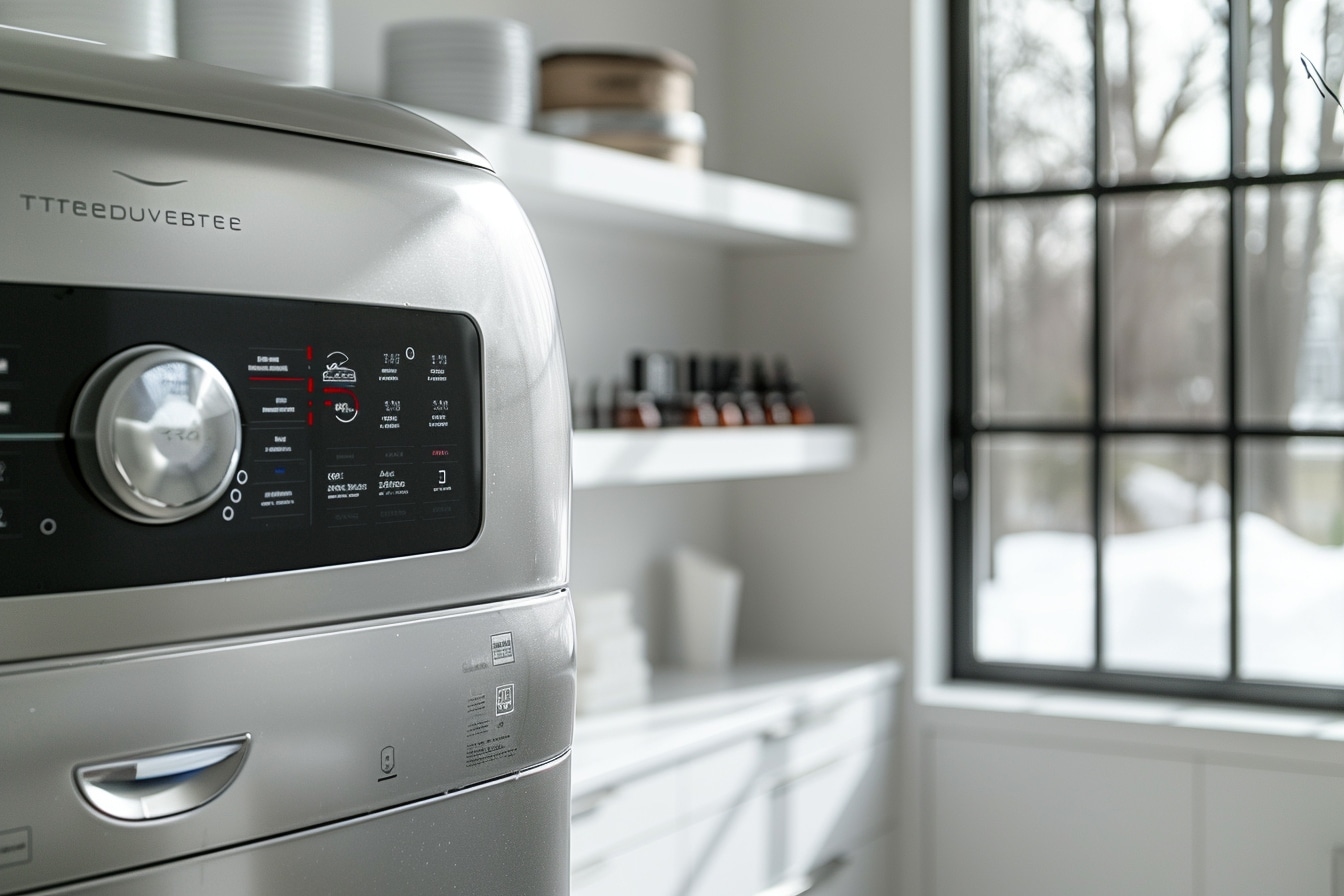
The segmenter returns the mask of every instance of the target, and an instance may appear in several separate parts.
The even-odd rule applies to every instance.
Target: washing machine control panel
[[[85,288],[0,285],[0,568],[0,596],[146,585],[318,567],[463,548],[476,539],[482,520],[482,356],[480,335],[472,319],[460,313],[334,302]]]

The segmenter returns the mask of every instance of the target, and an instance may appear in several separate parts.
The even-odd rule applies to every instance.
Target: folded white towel
[[[577,696],[577,709],[579,714],[588,714],[619,709],[637,705],[647,702],[650,692],[649,676],[626,676],[619,678],[604,676],[596,678],[580,675]]]
[[[586,629],[580,629],[578,641],[578,662],[580,670],[602,672],[646,664],[646,635],[641,629],[629,627],[623,630],[611,630],[594,637]]]

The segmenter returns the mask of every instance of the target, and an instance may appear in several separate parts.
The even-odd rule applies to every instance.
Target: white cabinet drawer
[[[671,705],[663,717],[649,711],[632,717],[627,728],[611,724],[607,739],[598,739],[596,725],[586,735],[593,748],[572,811],[571,852],[574,896],[756,896],[804,881],[817,893],[863,893],[873,875],[871,858],[861,865],[851,853],[889,827],[888,792],[895,693],[886,677],[846,675],[805,679],[790,691],[761,690],[760,704],[718,704],[709,710]],[[604,789],[588,790],[601,780],[620,782]]]
[[[1344,844],[1344,775],[1242,767],[1209,763],[1204,769],[1205,878],[1209,893],[1230,896],[1324,896],[1344,889],[1344,867],[1337,867]]]
[[[790,780],[775,793],[783,805],[784,832],[787,844],[787,871],[792,874],[801,873],[851,851],[886,827],[888,810],[887,789],[890,742],[885,741],[842,757],[810,772]]]
[[[753,896],[765,889],[770,880],[772,817],[773,808],[770,793],[758,793],[753,797],[687,826],[684,833],[683,849],[684,896]]]
[[[892,890],[888,860],[895,846],[887,835],[881,835],[863,844],[856,849],[812,869],[805,884],[811,887],[801,891],[808,896],[887,896]]]
[[[653,838],[624,850],[582,863],[574,863],[571,872],[571,896],[675,896],[684,894],[680,865],[679,832],[674,831]]]
[[[800,715],[797,726],[787,739],[788,753],[786,768],[787,774],[799,774],[841,755],[853,753],[888,737],[891,727],[894,696],[890,688],[883,687],[845,697],[832,705],[811,705]]]
[[[678,768],[669,768],[630,780],[614,787],[575,797],[572,804],[571,829],[571,864],[575,868],[675,825],[678,814]]]
[[[778,760],[767,751],[766,741],[760,736],[752,736],[687,761],[681,768],[680,793],[682,815],[695,817],[744,801],[754,794],[767,790],[779,780]]]

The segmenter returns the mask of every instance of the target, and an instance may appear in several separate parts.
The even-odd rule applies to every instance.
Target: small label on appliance
[[[492,635],[491,640],[491,647],[492,665],[498,665],[514,663],[514,656],[513,637],[511,631]]]
[[[28,863],[31,859],[31,828],[24,828],[0,831],[0,867]]]
[[[501,716],[511,713],[514,709],[514,685],[511,683],[496,687],[496,716]]]

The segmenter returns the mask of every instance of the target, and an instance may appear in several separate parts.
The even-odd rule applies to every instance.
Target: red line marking
[[[325,387],[323,390],[324,394],[344,394],[349,396],[353,403],[356,414],[360,408],[358,396],[352,391],[347,389],[334,387]],[[331,407],[332,402],[328,401],[326,404]]]

